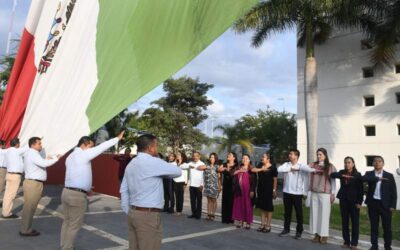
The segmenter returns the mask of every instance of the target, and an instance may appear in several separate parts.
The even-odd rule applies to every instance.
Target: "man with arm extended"
[[[30,148],[24,155],[24,163],[25,179],[23,183],[24,201],[20,231],[20,236],[37,236],[41,234],[38,231],[31,229],[33,218],[35,212],[40,199],[42,195],[43,187],[43,182],[47,180],[47,175],[46,168],[51,166],[57,162],[60,156],[58,156],[55,158],[48,157],[47,159],[43,159],[40,154],[40,151],[42,151],[42,146],[41,139],[37,137],[30,138],[28,143]]]
[[[18,218],[18,216],[12,213],[13,203],[19,188],[23,171],[23,161],[22,157],[25,152],[29,149],[27,146],[20,148],[20,142],[18,138],[11,139],[10,145],[11,147],[6,150],[5,159],[7,169],[6,180],[6,186],[3,201],[3,207],[2,214],[3,218],[11,219]]]
[[[203,173],[207,166],[200,160],[200,152],[193,152],[193,161],[189,163],[190,171],[190,185],[189,189],[190,193],[190,198],[192,215],[188,216],[188,218],[192,218],[199,219],[201,218],[202,208],[202,198],[203,184],[204,180],[203,177]]]
[[[384,164],[384,159],[380,156],[375,156],[373,162],[374,170],[366,172],[362,179],[369,184],[365,202],[368,208],[368,213],[371,225],[371,250],[378,250],[379,224],[379,220],[381,219],[383,228],[384,246],[385,250],[391,249],[392,239],[392,213],[395,211],[397,202],[397,190],[394,178],[392,174],[383,170]]]
[[[311,172],[315,172],[316,170],[311,168],[304,164],[298,162],[300,154],[299,150],[295,149],[291,149],[289,152],[289,161],[285,163],[277,169],[279,173],[283,173],[284,177],[283,195],[284,211],[284,227],[283,231],[278,236],[288,236],[290,232],[290,228],[292,209],[294,207],[296,214],[296,218],[297,222],[295,239],[300,239],[303,231],[303,218],[302,201],[303,197],[307,192],[307,181],[308,183],[307,173]]]
[[[155,250],[161,248],[162,232],[162,227],[160,213],[164,205],[163,192],[163,178],[173,178],[178,177],[182,174],[182,170],[175,165],[168,163],[157,157],[158,155],[157,149],[158,145],[156,136],[146,134],[139,137],[137,142],[138,152],[137,156],[127,166],[120,190],[121,196],[121,207],[128,216],[129,244],[129,250]]]
[[[87,194],[92,190],[92,170],[91,161],[109,148],[117,144],[117,142],[123,138],[124,132],[123,130],[118,136],[95,147],[93,147],[94,143],[90,137],[85,136],[80,139],[77,146],[67,158],[66,161],[66,165],[65,186],[62,192],[61,198],[64,212],[64,218],[61,230],[61,240],[60,244],[62,250],[70,250],[74,249],[74,243],[76,235],[83,224],[84,216],[87,206]]]

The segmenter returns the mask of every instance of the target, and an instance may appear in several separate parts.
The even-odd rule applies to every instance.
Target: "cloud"
[[[210,96],[209,95],[209,100],[210,98],[213,102],[213,104],[208,107],[208,111],[210,115],[219,115],[224,113],[225,109],[224,105],[219,100],[214,98]]]

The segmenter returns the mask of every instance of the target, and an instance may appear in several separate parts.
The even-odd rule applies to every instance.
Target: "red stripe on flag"
[[[30,94],[37,71],[37,70],[34,64],[34,36],[24,29],[17,56],[11,74],[0,110],[0,138],[8,142],[13,138],[17,137],[21,128],[24,115],[28,102]]]

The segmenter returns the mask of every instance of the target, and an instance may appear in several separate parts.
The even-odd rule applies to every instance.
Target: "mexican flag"
[[[125,108],[170,77],[190,61],[226,30],[258,1],[254,0],[60,0],[32,0],[16,61],[0,111],[0,138],[8,140],[19,136],[23,145],[32,136],[42,137],[47,153],[53,154],[66,152],[75,145],[81,136],[91,134]]]

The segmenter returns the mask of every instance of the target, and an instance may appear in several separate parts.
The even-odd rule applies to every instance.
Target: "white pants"
[[[322,237],[329,237],[330,216],[331,208],[331,204],[330,200],[331,194],[311,192],[310,216],[310,232],[313,234],[317,234]]]

